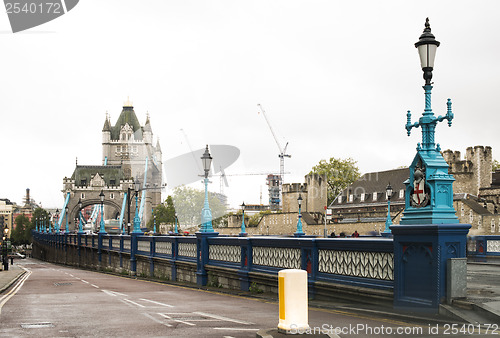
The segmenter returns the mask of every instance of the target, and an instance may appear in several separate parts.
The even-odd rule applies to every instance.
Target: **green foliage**
[[[328,205],[332,202],[337,195],[360,177],[360,173],[358,168],[356,165],[357,162],[350,158],[344,159],[337,159],[333,157],[328,161],[322,159],[317,165],[313,167],[311,173],[326,174],[328,186]]]
[[[31,224],[28,218],[24,215],[20,215],[16,217],[15,222],[15,226],[11,234],[11,240],[13,245],[29,244],[29,242],[26,236],[27,233],[27,229],[31,229],[30,224]]]
[[[269,210],[263,210],[265,211],[260,211],[260,212],[250,217],[248,224],[249,227],[257,227],[261,220],[263,216],[273,213]]]
[[[493,172],[500,169],[500,163],[499,161],[495,159],[495,160],[492,161],[492,170]]]
[[[259,294],[264,292],[263,290],[259,288],[255,282],[252,282],[251,287],[250,285],[249,290],[251,293],[255,293]]]
[[[159,229],[159,224],[169,224],[173,225],[175,221],[175,209],[172,196],[169,195],[163,204],[160,204],[153,209],[153,215],[156,216],[156,220],[157,232]],[[148,230],[153,230],[154,226],[154,217],[147,224]]]
[[[190,225],[201,225],[201,212],[204,205],[204,201],[205,195],[203,190],[196,189],[184,186],[181,186],[174,189],[173,199],[178,216],[179,223]],[[226,213],[226,207],[221,203],[216,194],[209,192],[208,199],[213,219],[216,219],[222,216]]]

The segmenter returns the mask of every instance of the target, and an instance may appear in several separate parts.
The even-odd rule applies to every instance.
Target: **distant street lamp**
[[[100,201],[101,216],[100,219],[100,228],[99,233],[104,234],[106,234],[105,227],[104,217],[104,213],[103,204],[105,195],[104,194],[102,189],[99,195]]]
[[[50,211],[47,218],[47,219],[49,227],[48,226],[49,232],[50,234],[52,231],[51,215]]]
[[[178,231],[178,215],[176,211],[175,214],[175,227],[174,231],[177,235]]]
[[[135,199],[136,203],[134,220],[133,221],[134,225],[132,233],[137,234],[142,233],[141,229],[140,228],[140,220],[138,212],[138,195],[140,188],[140,183],[138,179],[136,178],[134,182],[135,195]]]
[[[78,215],[78,233],[80,234],[84,234],[83,227],[81,216],[81,212],[83,204],[80,197],[78,204],[79,208]]]
[[[154,226],[153,231],[156,235],[157,230],[156,227],[156,215],[153,215],[154,221]]]
[[[214,232],[212,225],[212,214],[209,206],[208,197],[208,188],[207,186],[209,181],[208,177],[211,165],[212,159],[209,152],[208,145],[206,145],[205,151],[202,157],[201,157],[203,165],[204,171],[205,198],[204,202],[204,206],[202,210],[202,215],[201,219],[202,223],[200,232]]]
[[[390,201],[393,193],[393,189],[389,183],[387,187],[386,188],[387,197],[388,201],[388,209],[387,218],[385,224],[385,229],[383,233],[386,234],[390,234],[391,232],[390,228],[389,227],[393,224],[392,221],[390,213]]]
[[[293,236],[297,237],[304,236],[305,234],[303,231],[301,217],[302,219],[301,211],[301,207],[303,199],[302,198],[300,193],[299,196],[297,200],[298,204],[298,214],[297,229]]]
[[[246,233],[245,224],[245,203],[243,202],[241,206],[242,208],[242,218],[241,231],[239,235],[241,237],[247,236],[248,234]]]
[[[68,233],[69,233],[68,215],[69,209],[67,205],[65,208],[66,223],[65,232]]]
[[[39,231],[38,222],[38,217],[35,218],[36,224],[35,222],[36,226],[35,228],[37,232]]]
[[[56,233],[59,233],[60,229],[59,220],[59,211],[60,210],[56,209],[55,216],[56,220],[55,221],[55,227]]]

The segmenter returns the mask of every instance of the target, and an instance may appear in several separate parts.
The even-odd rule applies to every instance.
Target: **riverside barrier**
[[[480,258],[495,257],[500,258],[500,236],[496,235],[485,235],[483,236],[472,236],[468,238],[467,243],[467,257]]]
[[[34,232],[33,257],[47,261],[90,269],[164,280],[195,283],[201,286],[216,286],[239,290],[278,293],[278,272],[283,269],[301,269],[307,271],[309,296],[315,298],[328,298],[333,295],[337,298],[354,297],[368,300],[392,302],[394,281],[394,247],[392,239],[382,238],[318,238],[248,237],[228,237],[199,233],[195,236],[159,236],[127,235],[48,233]]]

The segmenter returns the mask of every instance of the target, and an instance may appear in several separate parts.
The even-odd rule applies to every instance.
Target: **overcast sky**
[[[391,169],[411,163],[422,129],[414,129],[410,137],[405,136],[406,111],[411,110],[415,122],[424,108],[423,81],[415,43],[422,32],[426,16],[430,18],[432,31],[441,45],[438,49],[434,68],[433,110],[436,115],[445,115],[447,97],[452,99],[455,118],[450,129],[445,122],[437,126],[436,139],[443,149],[464,150],[470,145],[492,145],[494,158],[500,159],[500,117],[497,99],[500,92],[500,1],[490,1],[256,1],[82,0],[74,9],[58,19],[24,32],[12,34],[6,13],[0,15],[0,98],[1,134],[0,196],[21,204],[27,187],[31,189],[32,197],[46,208],[63,206],[62,180],[73,173],[76,156],[79,164],[102,164],[101,132],[107,110],[114,124],[128,95],[142,125],[149,111],[154,136],[160,138],[164,161],[190,151],[181,129],[185,131],[193,150],[212,144],[230,144],[241,149],[240,158],[226,170],[227,174],[279,172],[278,148],[257,104],[262,104],[282,145],[289,141],[285,182],[303,182],[303,178],[320,159],[353,157],[362,173]],[[264,176],[231,176],[226,191],[231,205],[259,203],[261,189],[265,205],[268,199]],[[213,178],[209,189],[219,192],[219,178]]]

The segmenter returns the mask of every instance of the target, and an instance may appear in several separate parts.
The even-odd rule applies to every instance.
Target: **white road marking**
[[[92,284],[90,285],[94,287],[96,288],[99,288],[99,286]]]
[[[28,272],[18,280],[13,288],[6,294],[1,297],[0,298],[0,315],[3,306],[6,302],[20,290],[24,283],[32,273],[31,271],[21,266],[21,268]]]
[[[164,325],[168,327],[172,327],[173,326],[167,323],[165,323],[161,321],[146,313],[143,313],[143,315],[151,319],[156,322]]]
[[[237,331],[257,331],[260,329],[244,328],[228,328],[216,327],[212,329],[219,330]]]
[[[172,318],[171,317],[167,315],[162,313],[157,313],[161,316],[166,317],[164,318],[168,319],[181,323],[192,326],[195,326],[196,324],[180,320]]]
[[[116,297],[117,296],[113,293],[109,291],[105,290],[100,290],[103,292],[107,294],[108,295]]]
[[[245,325],[251,325],[254,323],[233,319],[226,317],[211,314],[200,312],[194,312],[192,313],[196,314],[217,319],[218,319],[222,321],[227,321]]]
[[[83,282],[89,284],[89,282],[82,279],[80,280]]]
[[[124,297],[128,297],[128,295],[121,293],[113,291],[108,291],[116,295],[119,295]]]
[[[74,275],[72,274],[68,274],[72,277],[74,277]]]
[[[151,300],[141,298],[140,300],[149,302],[159,305],[167,307],[174,307],[174,306],[167,304]]]
[[[140,307],[145,308],[145,306],[132,301],[127,299],[124,299],[124,301],[125,301]]]

